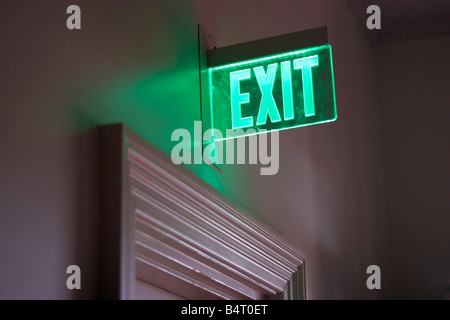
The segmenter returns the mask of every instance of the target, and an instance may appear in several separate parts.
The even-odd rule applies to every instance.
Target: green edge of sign
[[[209,87],[210,113],[211,128],[214,132],[214,121],[213,91],[214,89],[212,81],[212,74],[214,71],[221,70],[263,62],[268,62],[275,59],[286,58],[293,56],[316,52],[327,49],[329,52],[332,94],[334,117],[329,119],[308,123],[304,123],[283,128],[269,129],[265,129],[261,132],[257,132],[234,136],[228,136],[221,138],[214,138],[215,141],[222,141],[241,137],[250,136],[273,131],[280,131],[297,128],[332,122],[337,119],[336,100],[334,78],[334,72],[331,46],[328,44],[315,47],[306,48],[304,49],[291,51],[280,54],[265,56],[260,58],[252,59],[220,66],[208,68]],[[214,133],[211,135],[214,137]]]

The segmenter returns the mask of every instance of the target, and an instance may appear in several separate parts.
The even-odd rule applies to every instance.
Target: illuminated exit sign
[[[332,55],[330,45],[315,47],[234,63],[209,68],[210,107],[211,121],[211,127],[221,131],[224,138],[227,129],[234,129],[236,137],[258,133],[262,129],[269,131],[282,130],[311,125],[334,121],[337,117],[333,73]]]

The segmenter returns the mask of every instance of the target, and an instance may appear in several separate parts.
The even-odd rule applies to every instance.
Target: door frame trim
[[[190,299],[305,299],[305,256],[268,227],[257,221],[245,210],[239,207],[187,169],[172,163],[171,158],[121,124],[99,127],[100,155],[100,234],[99,289],[101,297],[107,299],[134,299],[134,285],[136,277],[157,286],[163,286],[170,291]],[[183,287],[182,283],[192,285]]]

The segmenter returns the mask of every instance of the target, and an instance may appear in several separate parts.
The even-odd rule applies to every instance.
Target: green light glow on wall
[[[209,68],[211,125],[213,129],[220,130],[224,137],[216,137],[215,140],[225,140],[226,129],[254,129],[257,133],[261,130],[282,130],[334,121],[337,117],[336,108],[331,45],[324,45],[317,47],[304,49],[266,57]],[[234,137],[246,136],[245,130],[239,130]]]

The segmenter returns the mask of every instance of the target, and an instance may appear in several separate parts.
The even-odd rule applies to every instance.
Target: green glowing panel
[[[334,86],[332,56],[330,44],[317,47],[310,48],[209,68],[209,76],[211,119],[211,127],[215,130],[220,130],[221,134],[216,135],[215,140],[221,140],[226,139],[228,129],[233,129],[233,137],[249,135],[264,131],[282,130],[334,121],[337,117]]]

